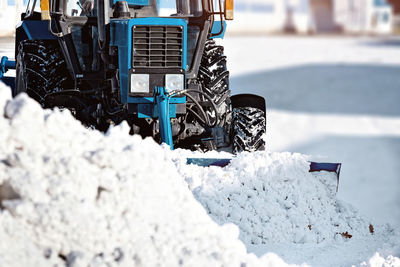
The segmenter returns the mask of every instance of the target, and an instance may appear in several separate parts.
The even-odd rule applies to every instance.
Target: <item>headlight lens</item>
[[[174,91],[179,90],[179,91],[184,89],[184,75],[182,74],[167,74],[166,77],[165,87],[167,92],[171,92]]]
[[[131,77],[131,93],[149,93],[149,74],[132,74]]]

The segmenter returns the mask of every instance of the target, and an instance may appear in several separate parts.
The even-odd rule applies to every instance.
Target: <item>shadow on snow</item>
[[[231,86],[233,94],[252,92],[264,96],[267,102],[267,109],[270,108],[290,111],[345,114],[362,114],[388,116],[400,116],[400,66],[358,65],[330,65],[318,64],[272,70],[231,77]]]

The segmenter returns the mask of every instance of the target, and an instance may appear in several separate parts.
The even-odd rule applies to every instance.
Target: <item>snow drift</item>
[[[185,166],[183,157],[187,152],[178,151],[172,152],[150,140],[128,135],[129,128],[126,124],[113,128],[105,135],[85,128],[66,111],[44,110],[34,101],[23,94],[10,101],[9,88],[0,87],[0,243],[0,266],[147,266],[283,266],[288,265],[275,254],[267,254],[260,258],[246,252],[245,244],[284,243],[317,243],[348,239],[346,235],[361,236],[371,236],[369,223],[347,204],[335,201],[335,179],[329,174],[308,174],[307,157],[300,155],[269,153],[242,154],[225,169]],[[392,257],[385,260],[378,255],[371,261],[395,263],[398,258]]]
[[[67,112],[43,110],[38,104],[23,94],[9,102],[9,88],[0,88],[0,156],[1,209],[0,220],[0,266],[54,266],[54,264],[72,266],[101,266],[107,265],[130,266],[176,266],[180,265],[215,266],[263,266],[271,262],[285,263],[274,255],[264,258],[264,264],[253,255],[247,254],[245,246],[237,239],[239,232],[235,225],[218,226],[206,213],[202,206],[195,199],[185,183],[178,174],[167,152],[150,139],[142,140],[139,136],[129,137],[127,124],[112,129],[105,137],[99,132],[86,129]]]
[[[298,154],[257,152],[252,154],[244,153],[233,159],[232,164],[225,169],[215,168],[203,168],[195,166],[182,166],[178,168],[189,184],[195,196],[205,207],[212,218],[221,224],[231,222],[239,226],[241,238],[246,244],[293,243],[319,243],[344,237],[348,238],[345,233],[361,236],[370,235],[369,228],[370,223],[361,217],[356,210],[349,205],[335,199],[337,180],[336,174],[330,173],[309,173],[309,163],[306,156]]]

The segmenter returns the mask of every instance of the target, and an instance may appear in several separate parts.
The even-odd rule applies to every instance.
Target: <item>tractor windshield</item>
[[[159,0],[158,3],[158,15],[162,17],[169,16],[201,16],[202,12],[202,9],[201,0]]]
[[[132,18],[145,17],[196,17],[202,15],[202,0],[133,0],[127,0]],[[96,0],[94,2],[94,8],[90,10],[85,9],[85,2],[92,0],[66,0],[66,14],[69,16],[97,16]],[[111,9],[113,8],[113,4],[118,0],[111,0],[112,5]]]

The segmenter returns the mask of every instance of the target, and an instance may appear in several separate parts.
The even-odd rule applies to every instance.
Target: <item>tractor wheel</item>
[[[237,107],[233,109],[233,153],[236,154],[243,151],[253,152],[256,151],[265,150],[265,144],[264,135],[266,131],[266,121],[265,112],[259,108],[249,107]]]
[[[12,95],[14,96],[22,92],[26,92],[31,97],[40,103],[43,107],[47,108],[45,105],[45,100],[46,96],[52,93],[60,91],[64,89],[69,81],[68,76],[68,71],[61,52],[56,41],[36,41],[27,40],[20,43],[18,49],[16,71],[16,85]]]
[[[224,50],[223,46],[217,45],[214,40],[207,40],[205,46],[199,70],[199,76],[198,80],[202,86],[202,90],[213,100],[216,105],[218,112],[218,121],[216,126],[224,128],[228,137],[229,135],[231,120],[231,108],[229,82],[229,72],[226,66],[226,57],[224,54]],[[208,115],[215,120],[215,111],[210,107],[207,111]]]

